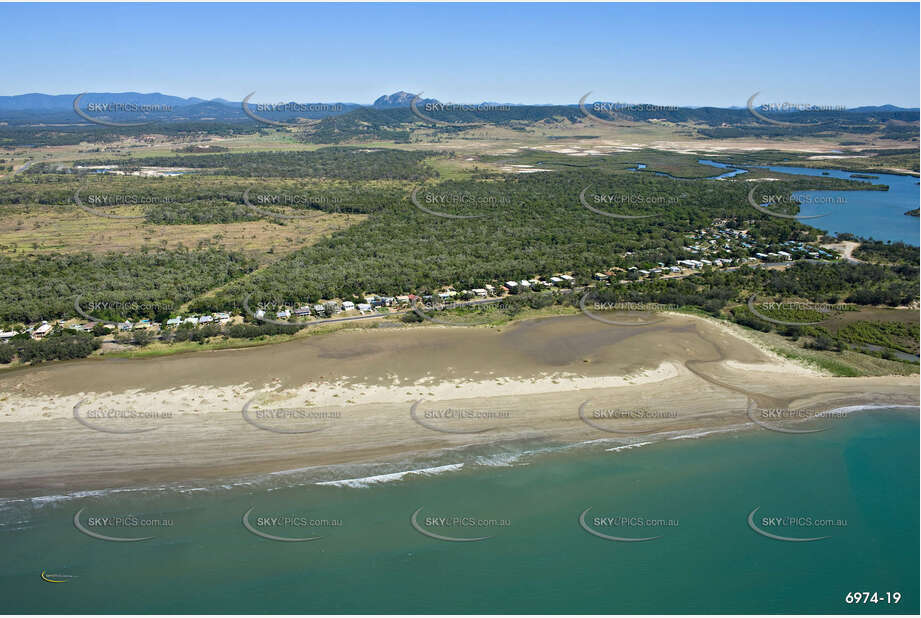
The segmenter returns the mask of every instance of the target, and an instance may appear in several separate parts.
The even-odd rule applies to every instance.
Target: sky
[[[135,91],[238,100],[255,90],[253,101],[350,102],[368,104],[381,95],[403,90],[450,102],[575,103],[588,91],[594,100],[671,105],[744,106],[751,95],[760,90],[756,104],[775,102],[845,106],[888,104],[919,106],[919,3],[698,4],[273,4],[263,3],[147,4],[0,4],[5,54],[0,96],[37,92],[52,94]]]

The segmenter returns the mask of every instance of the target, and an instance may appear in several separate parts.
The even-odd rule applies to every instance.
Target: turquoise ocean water
[[[917,613],[919,608],[919,425],[917,409],[855,411],[818,434],[791,435],[758,429],[626,445],[604,440],[572,448],[530,444],[495,447],[489,452],[451,452],[429,462],[429,473],[354,478],[341,470],[307,471],[211,487],[99,493],[8,501],[0,505],[0,594],[5,612],[168,612],[601,613],[706,612],[810,613]],[[159,527],[99,526],[97,518],[132,515],[165,523]],[[101,541],[76,530],[73,515],[81,508],[80,524],[92,531],[122,538],[154,536],[144,542]],[[281,537],[322,537],[308,542],[280,542],[256,536],[242,525],[242,515],[252,508],[249,521],[255,530]],[[884,601],[857,605],[844,602],[848,592],[877,592]],[[753,522],[762,531],[789,538],[829,537],[818,541],[782,541],[760,535],[749,526],[748,515],[757,508]],[[420,508],[416,522],[423,531],[453,538],[491,537],[481,541],[444,541],[416,531],[409,518]],[[586,528],[617,538],[659,537],[648,541],[613,541],[589,533],[578,519],[587,508]],[[885,592],[901,594],[900,604],[885,603]],[[289,517],[285,525],[261,517]],[[41,572],[62,583],[42,582]],[[321,476],[334,483],[316,485]]]

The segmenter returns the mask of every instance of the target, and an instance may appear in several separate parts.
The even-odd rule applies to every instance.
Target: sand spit
[[[764,351],[738,326],[675,313],[652,326],[618,327],[597,322],[580,315],[523,321],[504,328],[431,327],[408,330],[342,331],[266,347],[139,360],[87,360],[53,364],[0,376],[0,498],[197,480],[232,478],[308,467],[392,461],[448,449],[525,439],[575,443],[643,433],[705,433],[750,424],[746,412],[749,399],[761,407],[829,409],[858,405],[918,405],[919,377],[833,378]]]

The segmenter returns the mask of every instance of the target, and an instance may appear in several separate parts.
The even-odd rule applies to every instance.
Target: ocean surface
[[[657,438],[604,439],[573,447],[540,443],[497,445],[479,453],[456,450],[400,472],[349,469],[304,470],[215,486],[100,492],[0,502],[0,596],[4,612],[101,613],[430,613],[919,613],[919,411],[911,408],[851,411],[818,433],[792,435],[761,429]],[[879,603],[847,604],[848,592],[876,592]],[[132,542],[99,540],[76,529],[74,517],[89,532],[119,538],[154,538]],[[286,538],[321,538],[299,542],[271,540],[256,533]],[[99,519],[140,517],[133,525]],[[900,593],[900,603],[886,603],[886,593]]]

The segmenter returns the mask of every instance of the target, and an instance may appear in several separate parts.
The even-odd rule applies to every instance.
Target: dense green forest
[[[98,294],[113,302],[170,302],[174,306],[195,299],[193,310],[239,309],[244,295],[254,293],[254,300],[279,298],[302,302],[359,296],[367,292],[384,294],[425,293],[449,284],[460,290],[490,283],[570,271],[586,282],[597,271],[612,268],[650,268],[688,258],[689,233],[721,221],[726,227],[749,229],[748,241],[777,250],[785,240],[815,241],[818,232],[797,222],[766,216],[747,204],[748,183],[676,180],[656,175],[614,171],[623,162],[600,160],[597,167],[533,175],[482,175],[481,179],[396,185],[366,183],[364,189],[345,181],[333,182],[324,197],[337,197],[298,204],[303,209],[364,212],[372,217],[293,253],[246,277],[256,267],[253,261],[238,254],[217,250],[168,252],[156,251],[125,256],[57,255],[0,260],[0,277],[11,284],[0,290],[0,321],[28,321],[73,315],[72,298],[79,293]],[[812,268],[817,280],[805,285],[791,274],[764,271],[760,274],[714,273],[706,277],[727,279],[722,283],[704,286],[730,290],[747,288],[797,295],[800,291],[857,295],[857,302],[891,304],[917,293],[917,268],[903,265],[890,268],[880,266],[840,267]],[[207,177],[138,181],[152,192],[167,188],[188,201],[149,208],[148,221],[162,224],[235,220],[255,216],[236,196],[247,184],[228,179],[215,184]],[[41,202],[68,199],[80,180],[61,174],[40,176],[53,181],[39,184],[36,177],[12,184],[14,201]],[[582,207],[578,195],[589,186],[591,195],[641,196],[646,203],[598,207],[618,214],[654,216],[632,220],[607,217]],[[787,181],[772,183],[771,192],[782,193],[819,186],[850,186],[851,180],[793,177]],[[276,183],[263,179],[252,183],[251,204],[262,191],[316,190],[317,186],[286,179]],[[352,156],[351,149],[320,150],[319,168]],[[712,296],[671,281],[667,285],[701,302],[683,303],[701,306]],[[419,188],[417,200],[438,212],[472,219],[443,218],[418,209],[408,197],[414,187]],[[94,178],[91,187],[120,186],[127,178]],[[657,294],[661,282],[643,284],[644,294]],[[111,318],[159,317],[130,311]],[[220,201],[206,199],[216,188],[227,192]],[[408,153],[424,171],[421,153]],[[915,275],[912,291],[903,279]],[[216,295],[199,296],[224,285]],[[726,257],[747,255],[735,250]]]
[[[11,124],[7,126],[0,126],[0,147],[21,147],[77,145],[85,142],[92,144],[106,144],[132,137],[136,138],[153,133],[175,138],[199,139],[209,136],[219,136],[224,137],[254,134],[264,130],[264,126],[251,122],[232,123],[208,121],[160,123],[135,127],[110,127],[98,125],[64,123],[51,125],[42,123],[36,124]],[[72,123],[75,116],[71,113],[66,115],[66,120]],[[8,118],[12,114],[8,112],[3,115]]]
[[[210,289],[239,277],[255,268],[255,263],[241,254],[211,248],[203,251],[153,251],[126,255],[113,253],[102,255],[79,254],[17,259],[0,256],[0,323],[31,322],[75,315],[74,302],[78,295],[83,294],[80,306],[89,307],[95,303],[108,303],[110,307],[86,312],[95,317],[113,320],[128,317],[162,318],[175,311],[180,304]]]
[[[294,253],[241,282],[226,287],[216,299],[202,299],[197,306],[232,307],[250,291],[271,298],[287,298],[308,301],[370,293],[392,294],[422,292],[450,284],[459,290],[490,283],[569,271],[589,279],[594,272],[614,267],[653,268],[658,261],[668,265],[690,256],[683,248],[688,244],[687,233],[722,219],[728,227],[749,228],[750,241],[771,245],[792,239],[815,240],[817,231],[792,221],[766,216],[747,205],[747,184],[708,182],[689,183],[650,175],[628,174],[599,174],[593,171],[573,171],[542,175],[515,176],[487,182],[453,181],[427,186],[418,198],[465,195],[464,203],[436,206],[436,212],[459,216],[478,216],[473,219],[454,219],[435,216],[417,208],[406,198],[388,204],[370,219]],[[611,211],[623,214],[655,215],[647,219],[629,220],[609,218],[582,207],[578,194],[591,184],[593,192],[623,196],[640,195],[654,203],[647,206],[624,206]],[[771,190],[785,193],[812,180],[776,183]]]
[[[147,166],[192,168],[227,175],[246,177],[268,177],[301,178],[308,177],[359,180],[395,179],[418,181],[435,176],[436,172],[424,164],[425,159],[438,153],[433,152],[335,147],[329,147],[311,151],[262,152],[151,156],[143,158],[143,165]],[[101,159],[84,162],[95,165],[117,165],[124,170],[138,169],[140,162],[129,163],[122,159]],[[39,174],[52,170],[51,164],[38,164],[28,170],[26,174]]]

